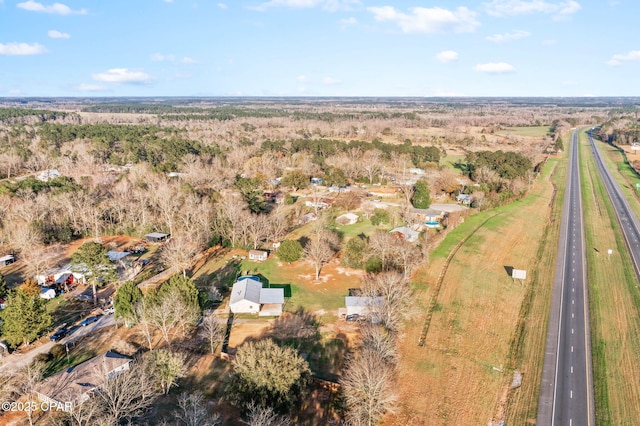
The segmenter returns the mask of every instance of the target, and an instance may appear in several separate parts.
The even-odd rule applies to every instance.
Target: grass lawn
[[[542,137],[546,136],[549,130],[549,126],[528,126],[524,127],[507,127],[506,129],[496,132],[496,134],[501,135],[511,135],[533,137]]]
[[[455,166],[456,163],[465,159],[466,155],[454,154],[450,154],[441,159],[441,165],[450,169],[454,171],[459,172],[459,170]]]
[[[612,173],[613,178],[616,180],[629,202],[636,215],[640,216],[640,191],[636,188],[636,184],[640,183],[640,177],[630,165],[624,153],[619,149],[596,140],[595,142],[597,147],[601,153],[604,161],[607,167]]]
[[[581,168],[583,187],[584,218],[588,268],[592,350],[594,377],[596,420],[598,425],[636,424],[640,414],[640,383],[634,379],[640,376],[640,361],[637,355],[640,351],[640,298],[637,282],[619,225],[607,194],[595,166],[586,137],[581,139]],[[613,249],[614,253],[607,256],[607,249]]]
[[[514,369],[524,370],[525,377],[533,382],[512,418],[530,418],[537,405],[537,381],[541,372],[548,307],[547,301],[541,298],[531,303],[532,295],[551,285],[553,270],[548,267],[548,256],[540,260],[540,245],[545,241],[551,212],[550,203],[554,193],[551,178],[556,162],[547,163],[544,171],[526,198],[502,207],[474,215],[450,232],[430,257],[431,263],[416,276],[426,285],[417,285],[415,321],[408,326],[400,343],[400,375],[404,379],[400,393],[400,407],[392,424],[414,425],[433,424],[486,424],[491,420],[505,417],[507,393]],[[454,246],[478,227],[477,231],[464,243],[453,258],[444,278],[424,347],[418,347],[418,342],[428,305],[433,294],[431,288],[436,284],[446,258]],[[525,285],[513,281],[506,271],[507,266],[528,270],[529,277]],[[523,327],[530,321],[535,324],[535,329]],[[557,247],[555,240],[551,245],[554,258]]]

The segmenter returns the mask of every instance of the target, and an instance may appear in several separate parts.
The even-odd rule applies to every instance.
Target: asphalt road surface
[[[73,344],[82,337],[87,335],[98,329],[115,325],[114,315],[102,315],[97,322],[95,322],[84,327],[80,326],[76,331],[58,342],[48,342],[33,349],[23,354],[12,354],[2,358],[1,362],[0,371],[5,370],[9,370],[14,372],[23,367],[31,363],[38,354],[49,352],[56,343],[63,344]]]
[[[574,426],[590,426],[595,424],[588,303],[582,205],[579,170],[578,147],[578,130],[574,130],[571,143],[568,173],[560,233],[548,334],[547,338],[537,421],[537,425]]]
[[[619,185],[612,177],[608,169],[604,164],[600,153],[590,132],[588,132],[588,135],[597,168],[602,178],[617,216],[620,225],[636,271],[636,276],[640,279],[640,223],[637,216],[632,211],[628,201],[621,191]]]

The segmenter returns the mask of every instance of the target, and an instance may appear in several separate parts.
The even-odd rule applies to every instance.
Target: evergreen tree
[[[2,298],[4,299],[7,295],[8,292],[7,285],[4,275],[0,274],[0,298]]]
[[[290,263],[296,261],[300,259],[303,253],[303,248],[299,241],[295,240],[284,240],[280,245],[277,251],[278,258],[285,262]]]
[[[134,322],[135,316],[135,306],[138,301],[142,299],[143,295],[138,286],[133,281],[127,281],[119,288],[115,295],[114,300],[115,316],[130,322]]]
[[[412,203],[415,208],[424,209],[428,209],[431,203],[430,194],[430,189],[428,184],[426,180],[420,180],[415,184],[414,195],[412,199]]]
[[[29,295],[21,289],[17,289],[9,294],[6,307],[1,314],[3,321],[3,334],[7,342],[12,345],[17,346],[22,343],[29,343],[51,328],[52,322],[52,318],[45,308],[44,300],[38,295],[34,297]]]

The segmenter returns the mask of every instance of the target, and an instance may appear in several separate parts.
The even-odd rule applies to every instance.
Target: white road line
[[[574,391],[570,390],[570,397],[572,400],[573,396],[573,392]]]
[[[573,366],[571,366],[571,374],[573,374]]]
[[[574,349],[573,345],[572,347],[571,345],[571,351],[573,354]]]

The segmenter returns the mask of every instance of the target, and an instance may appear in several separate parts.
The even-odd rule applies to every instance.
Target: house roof
[[[399,233],[405,236],[405,238],[410,239],[417,239],[419,236],[419,232],[413,230],[407,227],[403,226],[404,227],[398,227],[391,230],[390,233]]]
[[[384,301],[382,297],[378,296],[374,297],[368,296],[345,296],[345,306],[350,307],[361,307],[380,306],[384,306]]]
[[[260,304],[284,304],[284,288],[261,288],[260,293]]]
[[[427,216],[437,216],[443,214],[444,212],[440,210],[436,210],[431,208],[425,209],[412,208],[410,211],[412,213],[419,214]]]
[[[36,389],[37,392],[53,400],[61,402],[72,402],[78,399],[85,393],[103,384],[107,379],[108,374],[122,367],[130,362],[131,358],[125,356],[108,350],[105,354],[93,358],[78,365],[67,369],[53,375],[41,382]]]
[[[131,254],[131,252],[108,251],[107,254],[108,258],[112,261],[116,261],[121,259]]]
[[[229,304],[233,304],[243,300],[247,300],[256,303],[260,304],[260,297],[262,286],[262,284],[257,277],[250,276],[240,277],[233,285]]]
[[[249,255],[258,255],[260,256],[267,255],[267,252],[262,250],[250,250],[249,253]]]

